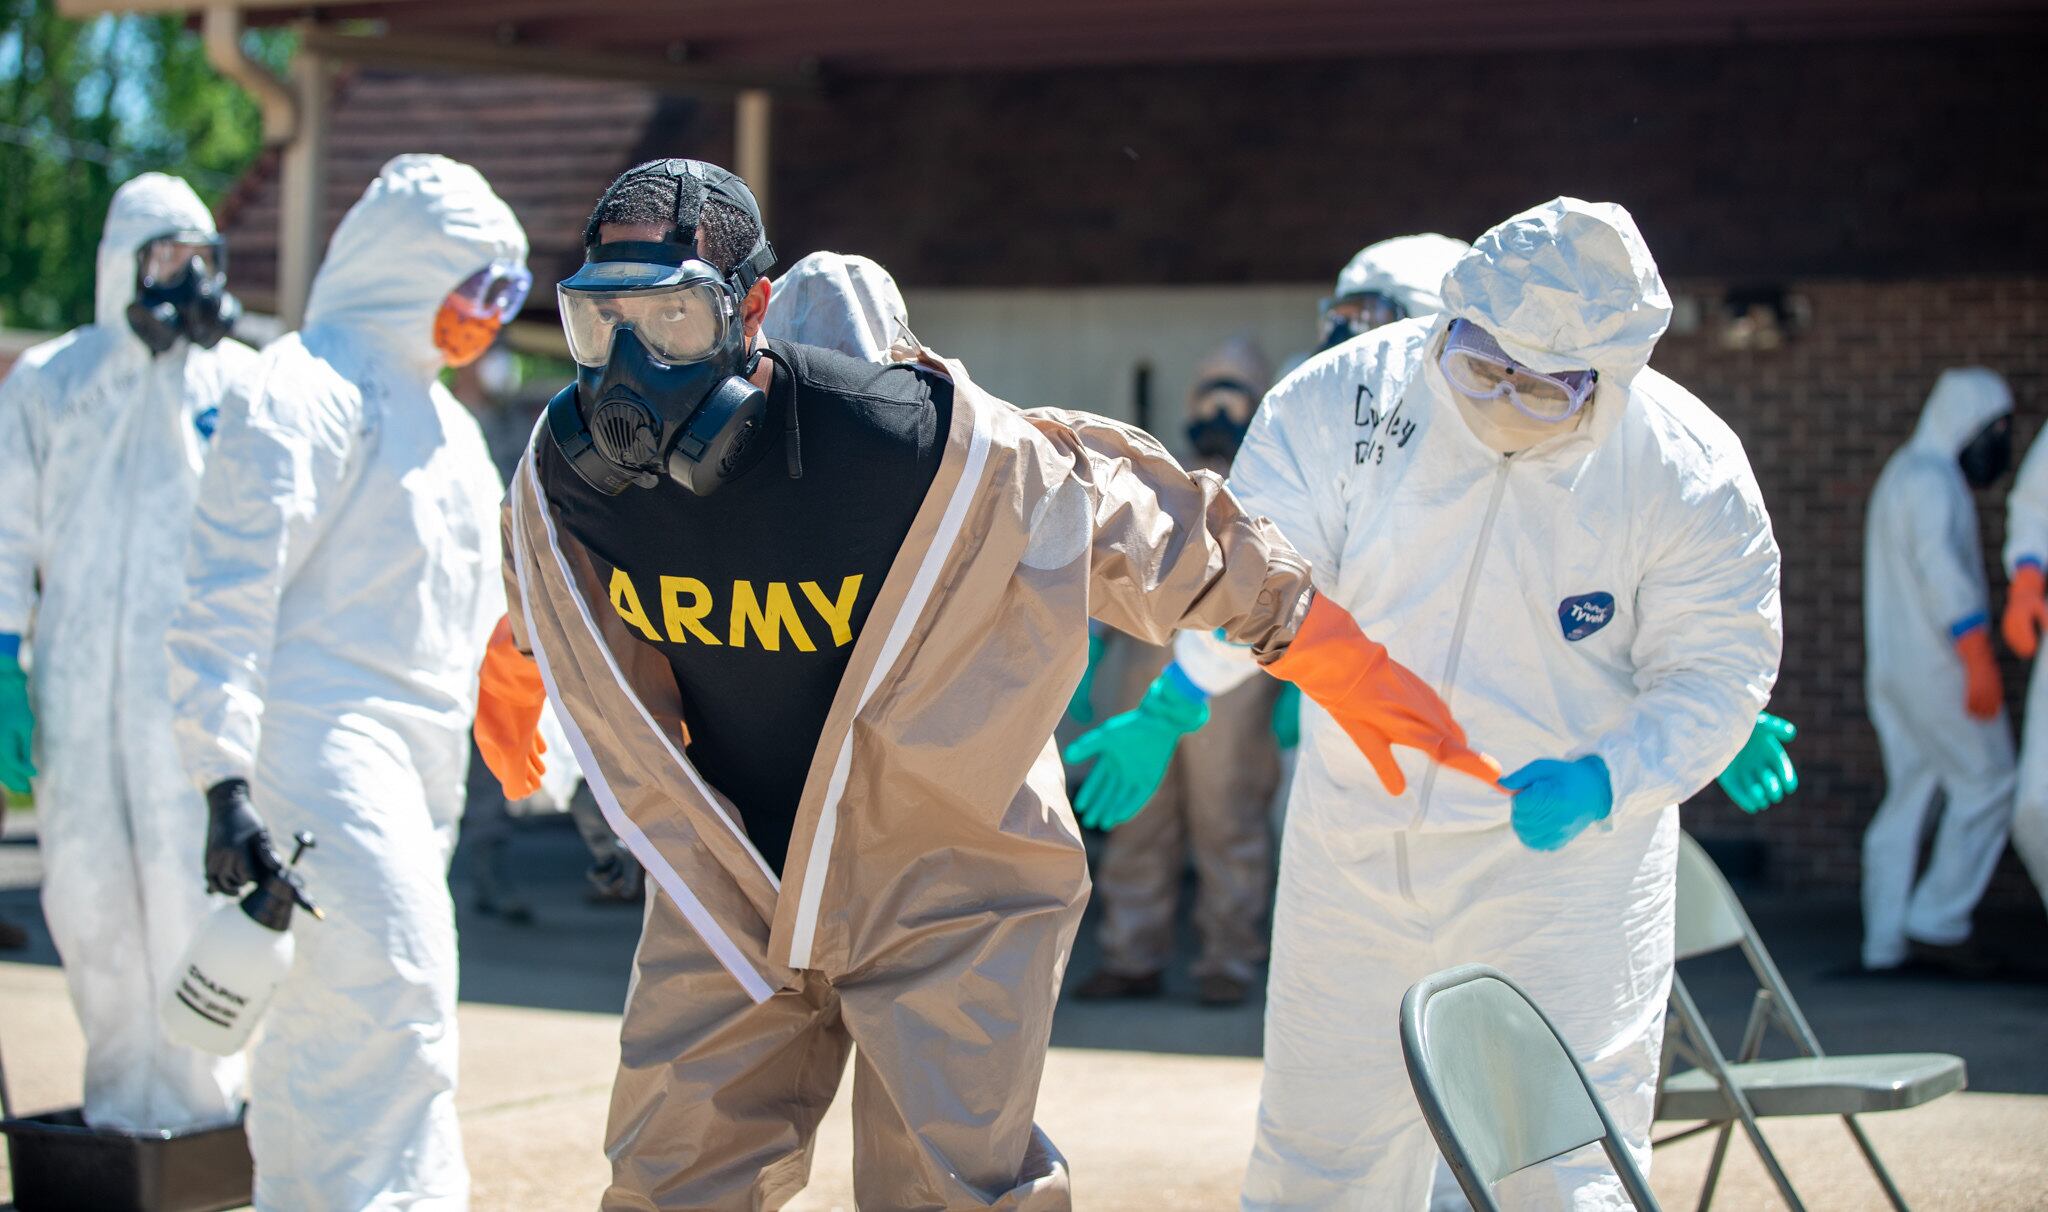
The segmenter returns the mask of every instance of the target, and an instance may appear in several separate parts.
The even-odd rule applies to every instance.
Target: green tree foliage
[[[56,331],[91,319],[95,252],[107,206],[117,185],[138,173],[154,169],[185,177],[209,204],[216,204],[260,151],[261,120],[253,101],[208,65],[199,35],[178,16],[104,16],[81,22],[58,17],[54,0],[0,0],[0,184],[0,325]],[[288,33],[251,33],[246,40],[251,53],[280,69],[292,50]]]

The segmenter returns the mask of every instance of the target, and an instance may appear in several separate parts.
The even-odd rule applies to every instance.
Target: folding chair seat
[[[1952,1054],[1906,1053],[1883,1055],[1833,1055],[1731,1063],[1727,1071],[1758,1117],[1828,1114],[1856,1114],[1909,1109],[1966,1087],[1964,1063]],[[1659,1117],[1674,1120],[1733,1120],[1737,1114],[1710,1072],[1696,1068],[1675,1075],[1661,1086]]]
[[[1839,1114],[1894,1208],[1908,1212],[1908,1205],[1854,1116],[1921,1105],[1967,1086],[1963,1060],[1948,1054],[1915,1053],[1832,1056],[1825,1054],[1738,899],[1704,850],[1689,836],[1682,836],[1678,868],[1676,958],[1683,960],[1739,946],[1759,985],[1744,1036],[1731,1061],[1711,1034],[1682,977],[1674,975],[1656,1117],[1660,1121],[1706,1121],[1653,1142],[1658,1146],[1714,1129],[1719,1133],[1698,1208],[1709,1208],[1734,1128],[1739,1124],[1792,1212],[1803,1212],[1803,1205],[1756,1121],[1767,1116]],[[1802,1055],[1790,1059],[1760,1060],[1763,1042],[1774,1025],[1789,1038]],[[1676,1059],[1686,1060],[1696,1067],[1674,1073]]]

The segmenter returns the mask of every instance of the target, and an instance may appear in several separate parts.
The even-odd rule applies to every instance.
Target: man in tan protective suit
[[[1172,952],[1174,920],[1184,869],[1192,862],[1198,882],[1192,919],[1202,947],[1193,969],[1203,1005],[1241,1004],[1253,986],[1266,952],[1265,918],[1270,891],[1272,836],[1267,812],[1280,770],[1272,718],[1282,683],[1260,677],[1214,697],[1200,741],[1180,746],[1149,808],[1110,833],[1095,872],[1102,967],[1074,991],[1082,999],[1157,996]],[[1198,467],[1224,476],[1271,378],[1269,363],[1253,339],[1238,335],[1219,344],[1201,362],[1187,397],[1188,432]],[[1114,710],[1134,707],[1173,656],[1171,648],[1112,636],[1103,655],[1104,686],[1115,689]]]
[[[578,381],[555,398],[512,484],[506,514],[511,612],[485,661],[477,738],[486,760],[514,794],[543,768],[534,723],[551,697],[599,804],[654,885],[626,1009],[607,1143],[614,1169],[605,1209],[777,1208],[806,1182],[813,1136],[855,1042],[855,1197],[863,1207],[1063,1209],[1071,1205],[1065,1162],[1032,1121],[1054,1004],[1089,879],[1050,735],[1082,670],[1089,614],[1157,644],[1178,627],[1220,628],[1341,718],[1360,747],[1397,780],[1389,744],[1413,745],[1463,773],[1493,776],[1434,694],[1310,590],[1306,566],[1266,524],[1243,513],[1213,475],[1185,472],[1142,432],[1082,413],[1016,410],[974,387],[959,366],[907,347],[887,366],[759,335],[773,259],[745,183],[712,165],[672,159],[640,166],[607,189],[585,231],[586,263],[559,291]]]

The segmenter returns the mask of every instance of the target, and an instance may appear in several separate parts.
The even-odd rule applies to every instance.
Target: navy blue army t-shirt
[[[595,555],[613,607],[629,630],[664,653],[680,688],[691,762],[708,782],[732,800],[750,837],[772,868],[781,872],[801,794],[828,712],[880,587],[931,485],[943,454],[952,404],[951,383],[919,367],[878,365],[826,350],[772,341],[774,371],[761,461],[739,478],[701,499],[669,480],[606,497],[582,480],[551,441],[539,442],[542,485],[571,534]],[[792,401],[798,410],[803,476],[788,476],[783,431]]]

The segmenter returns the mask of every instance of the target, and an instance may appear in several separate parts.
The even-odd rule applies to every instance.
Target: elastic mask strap
[[[803,474],[800,445],[800,436],[794,366],[764,343],[749,357],[743,373],[751,379],[763,357],[781,366],[791,379],[785,419],[785,446],[787,475],[792,480],[802,479]]]

